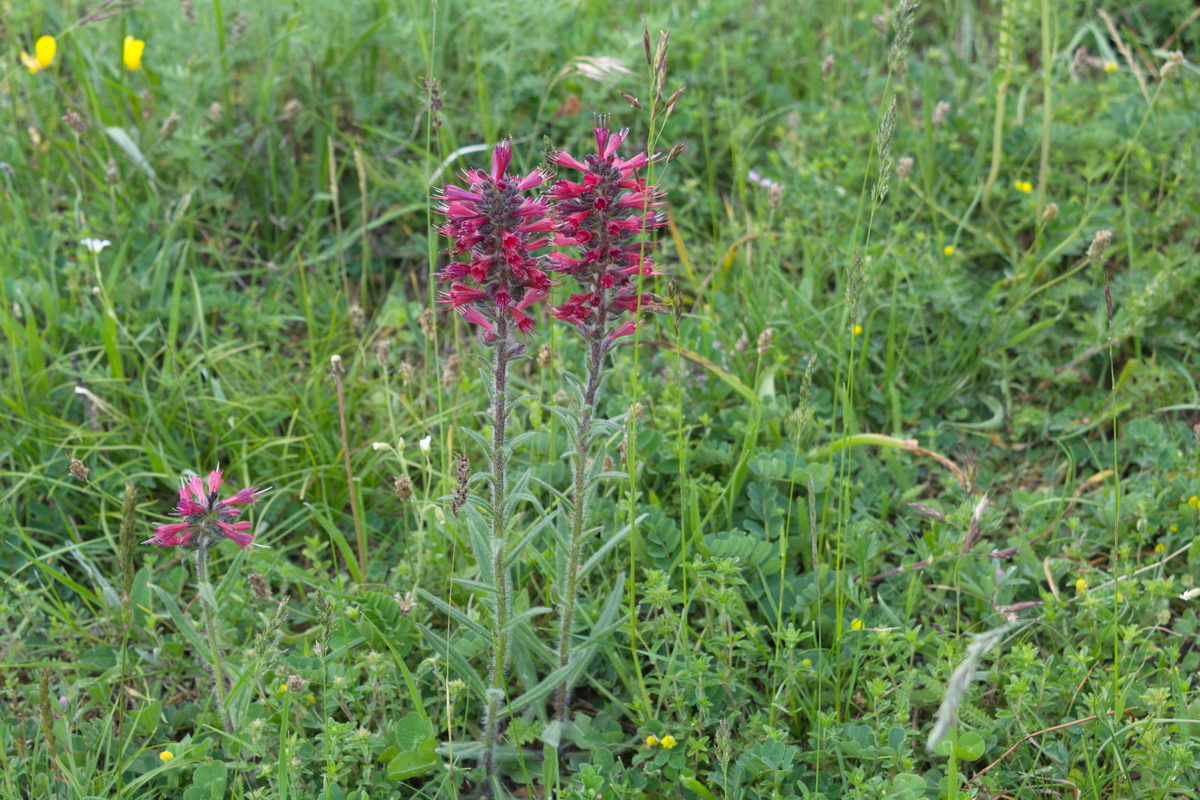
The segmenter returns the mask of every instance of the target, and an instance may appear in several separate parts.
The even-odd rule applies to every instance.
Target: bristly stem
[[[496,340],[493,345],[493,366],[494,370],[492,463],[490,480],[492,488],[492,569],[496,592],[493,629],[492,662],[487,694],[486,713],[483,733],[484,741],[483,768],[489,782],[493,776],[499,725],[499,704],[504,695],[504,682],[508,664],[508,634],[507,629],[510,603],[505,563],[506,515],[506,452],[507,384],[511,345],[509,333],[509,321],[505,315],[500,315],[496,328]]]
[[[210,606],[203,587],[207,584],[207,555],[208,547],[202,545],[196,548],[195,569],[200,595],[200,602],[205,630],[211,654],[211,665],[215,681],[218,707],[225,732],[229,735],[233,736],[233,728],[229,714],[226,699],[225,680],[214,618],[214,610]]]
[[[572,626],[578,590],[578,577],[587,511],[587,476],[590,458],[589,434],[596,408],[597,394],[605,357],[610,345],[603,335],[606,322],[606,302],[600,302],[598,316],[590,340],[590,353],[587,382],[582,401],[577,428],[574,434],[574,451],[571,458],[573,477],[569,549],[564,593],[560,600],[558,666],[565,667],[569,662]],[[564,679],[555,692],[555,718],[565,724],[567,720],[567,707],[571,688],[569,679]]]

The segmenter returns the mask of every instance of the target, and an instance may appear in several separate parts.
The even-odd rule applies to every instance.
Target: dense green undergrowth
[[[597,501],[580,617],[596,632],[566,730],[550,725],[550,702],[528,702],[505,722],[502,790],[517,797],[620,798],[1194,797],[1200,791],[1197,597],[1200,452],[1197,70],[1189,62],[1162,78],[1170,50],[1200,62],[1189,4],[1156,0],[1103,18],[1091,2],[923,2],[904,54],[882,2],[504,3],[483,0],[145,3],[88,23],[67,4],[2,1],[0,104],[7,122],[0,133],[0,514],[0,798],[363,798],[475,796],[480,709],[469,683],[489,648],[466,526],[448,510],[459,452],[480,470],[484,457],[465,433],[488,403],[469,326],[434,309],[431,273],[446,261],[428,196],[509,135],[522,168],[535,168],[549,144],[583,149],[599,113],[644,145],[652,127],[643,31],[671,30],[668,88],[688,87],[652,144],[684,154],[652,171],[670,205],[654,288],[672,307],[616,353],[600,410],[629,424],[604,445],[614,471]],[[223,465],[231,482],[273,487],[248,516],[264,549],[214,551],[213,577],[235,735],[223,733],[190,563],[171,549],[138,548],[125,615],[118,541],[126,483],[136,488],[139,541],[168,518],[179,477]],[[514,541],[564,505],[568,435],[548,405],[569,403],[565,374],[582,372],[583,350],[563,326],[544,318],[513,378],[527,400],[512,425],[535,433],[513,456],[538,489],[512,522]],[[553,605],[554,542],[538,533],[512,566],[516,610]],[[510,701],[550,673],[554,617],[532,615],[514,646]],[[54,63],[32,75],[17,58],[44,33],[57,38]],[[946,695],[958,703],[953,732],[930,753],[925,746]],[[330,359],[342,359],[351,488]],[[147,42],[140,70],[121,64],[126,34]],[[357,560],[355,509],[369,550],[364,575]],[[112,240],[94,254],[80,239]]]

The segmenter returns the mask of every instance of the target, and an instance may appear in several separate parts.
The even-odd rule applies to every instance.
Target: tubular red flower
[[[183,517],[185,521],[157,526],[155,536],[143,543],[161,546],[210,547],[224,538],[229,538],[243,548],[250,545],[255,537],[248,532],[253,525],[248,521],[232,521],[242,513],[244,506],[257,502],[267,489],[244,488],[225,500],[217,500],[224,481],[222,472],[214,469],[204,481],[197,475],[182,482],[174,515]]]
[[[609,332],[606,338],[611,341],[624,336],[631,335],[637,330],[640,324],[637,320],[625,320],[621,325]]]
[[[576,324],[591,341],[610,341],[636,331],[636,324],[616,324],[619,315],[662,308],[655,295],[641,295],[630,288],[635,278],[657,275],[646,253],[655,243],[644,238],[666,222],[657,210],[662,204],[663,191],[637,175],[637,171],[658,159],[643,152],[624,160],[616,154],[628,136],[628,129],[615,132],[602,125],[594,129],[597,151],[580,160],[561,150],[552,158],[556,164],[582,171],[582,181],[559,180],[550,190],[549,198],[560,229],[553,239],[556,246],[577,248],[578,258],[561,252],[550,255],[551,270],[571,275],[588,293],[574,297],[551,312],[556,318]]]
[[[438,230],[440,234],[454,240],[453,252],[470,254],[470,264],[452,263],[437,275],[442,281],[471,280],[478,286],[456,283],[438,297],[445,307],[459,310],[465,321],[483,328],[486,334],[496,335],[500,320],[507,320],[523,333],[533,332],[533,319],[523,311],[546,296],[551,284],[542,266],[544,257],[535,254],[549,245],[557,224],[547,216],[548,208],[540,198],[524,195],[547,181],[550,174],[540,168],[523,176],[508,174],[514,153],[507,141],[493,147],[490,172],[467,170],[460,175],[469,188],[447,186],[434,193],[442,201],[435,210],[447,216],[447,223]]]

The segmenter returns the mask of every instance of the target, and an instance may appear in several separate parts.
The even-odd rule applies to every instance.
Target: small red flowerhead
[[[210,547],[227,537],[244,549],[253,542],[254,536],[248,532],[252,526],[249,521],[234,521],[241,513],[244,506],[256,502],[268,489],[257,490],[252,487],[244,488],[225,500],[219,500],[219,491],[223,483],[223,473],[216,469],[203,481],[199,475],[182,481],[174,515],[184,519],[180,522],[157,526],[155,536],[143,543],[163,546]]]

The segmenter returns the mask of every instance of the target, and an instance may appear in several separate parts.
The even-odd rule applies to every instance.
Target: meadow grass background
[[[473,796],[480,789],[471,751],[481,712],[456,664],[484,662],[486,645],[417,590],[480,617],[467,581],[479,574],[444,498],[454,489],[454,452],[478,456],[462,432],[486,404],[471,332],[453,314],[433,314],[431,278],[446,245],[432,236],[431,190],[510,135],[521,167],[535,167],[547,143],[585,150],[596,113],[662,152],[684,142],[684,155],[652,172],[670,202],[657,289],[673,307],[616,354],[603,408],[637,418],[607,454],[633,477],[604,484],[592,547],[631,526],[585,583],[584,620],[614,597],[622,623],[600,637],[556,752],[543,703],[530,704],[507,724],[504,791],[520,797],[649,798],[1195,797],[1200,791],[1195,600],[1200,483],[1197,69],[1158,76],[1170,49],[1200,61],[1193,3],[1158,0],[1102,7],[1092,2],[932,0],[918,7],[909,50],[888,60],[898,34],[882,2],[485,2],[154,0],[80,26],[91,5],[1,0],[0,371],[0,664],[0,798],[365,798]],[[180,475],[221,464],[232,483],[274,486],[251,516],[266,550],[215,552],[221,638],[234,676],[235,738],[220,731],[188,564],[172,551],[138,548],[126,625],[116,544],[125,484],[139,488],[139,540],[165,519]],[[569,332],[545,319],[516,380],[531,396],[513,427],[537,431],[515,460],[551,486],[566,485],[565,435],[548,411],[583,355]],[[688,87],[666,123],[630,107],[616,92],[651,101],[642,28],[671,31],[667,87]],[[513,568],[518,608],[550,604],[551,543],[539,538]],[[513,696],[549,672],[535,640],[554,635],[551,615],[533,621],[514,657]],[[975,681],[954,683],[959,726],[936,753],[924,747],[956,665],[977,660]],[[58,37],[56,63],[32,76],[16,60],[44,32]],[[330,356],[342,357],[353,492],[348,484]],[[142,70],[121,66],[124,35],[147,41]],[[365,576],[354,561],[355,502],[370,549]],[[969,650],[975,635],[1004,629],[989,653]],[[1093,260],[1085,253],[1101,228],[1113,245]],[[879,135],[891,96],[896,98],[894,135]],[[85,236],[113,241],[95,256],[78,244]],[[394,495],[400,474],[416,484],[411,501]],[[69,474],[72,456],[91,470],[86,482]]]

